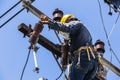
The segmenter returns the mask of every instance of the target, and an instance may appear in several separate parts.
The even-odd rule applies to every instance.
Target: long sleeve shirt
[[[72,53],[79,48],[83,46],[86,46],[88,43],[88,45],[92,45],[92,38],[89,32],[85,26],[79,21],[72,21],[68,23],[64,23],[56,22],[52,21],[54,22],[50,22],[49,26],[52,27],[50,28],[55,30],[64,32],[68,34],[70,39],[70,52]]]

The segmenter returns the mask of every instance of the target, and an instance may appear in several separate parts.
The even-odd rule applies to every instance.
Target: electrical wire
[[[57,80],[61,77],[64,71],[63,70],[56,58],[54,54],[53,55],[57,63],[61,69],[62,72],[60,74],[56,79]],[[60,44],[62,44],[62,42],[59,36],[58,35],[57,31],[54,30],[55,34],[58,39]],[[66,74],[64,74],[66,79],[68,80]]]
[[[57,31],[54,30],[55,34],[57,37],[60,43],[62,44],[62,42],[59,36],[58,35]]]
[[[0,24],[0,28],[1,28],[11,20],[21,12],[26,8],[23,8],[15,14],[5,22],[1,25]],[[21,75],[20,80],[22,80],[24,73],[25,69],[27,65],[30,53],[30,49],[31,50],[30,48],[28,54],[26,61]],[[8,10],[0,16],[0,18],[4,17],[5,15],[18,5],[22,0],[21,0],[14,5]],[[55,80],[58,80],[62,74],[63,72],[63,71],[60,65],[57,60],[56,61],[62,71],[58,78]],[[59,37],[56,31],[55,32],[55,33],[60,43],[62,43],[62,42]],[[55,59],[56,59],[54,53],[53,55]],[[65,76],[67,80],[67,76],[65,74]]]
[[[102,24],[105,32],[106,38],[108,39],[107,31],[106,30],[103,18],[102,13],[101,5],[99,0],[98,1],[99,7],[101,20],[102,20]]]
[[[58,39],[60,44],[62,44],[62,42],[58,35],[58,34],[54,29],[55,35],[56,35]],[[57,80],[62,76],[63,72],[62,68],[61,68],[62,72],[60,74],[56,79]],[[54,54],[53,55],[57,62],[59,64]],[[62,67],[60,65],[58,66]]]
[[[107,40],[109,48],[110,48],[110,52],[112,52],[111,55],[113,53],[115,57],[119,63],[120,65],[120,60],[119,59],[113,50],[110,44],[110,42],[108,38],[107,32],[105,27],[103,18],[102,13],[100,1],[98,0],[99,7],[101,19],[102,21],[102,23],[104,30]]]
[[[1,28],[11,20],[21,12],[26,8],[23,8],[20,10],[15,14],[11,17],[5,22],[1,25],[0,24],[0,28]]]
[[[63,70],[61,66],[57,60],[56,56],[55,56],[53,52],[52,54],[58,65],[62,72],[60,73],[62,74],[58,75],[60,76],[55,79],[58,80],[61,76],[64,71]],[[67,80],[69,79],[67,77],[65,73],[64,75],[66,79]]]
[[[20,79],[21,80],[22,80],[26,67],[29,59],[31,49],[31,45],[29,48],[29,49],[26,61],[25,60],[25,64],[23,68],[22,73]]]
[[[21,0],[14,5],[8,10],[0,16],[1,19],[3,16],[4,16],[14,8],[23,0]]]
[[[56,61],[60,68],[62,72],[60,74],[56,79],[57,80],[61,77],[64,72],[64,75],[66,79],[67,80],[69,79],[67,77],[61,66],[57,60],[57,59],[53,53],[52,53]],[[62,43],[62,42],[58,35],[58,33],[54,30],[55,33],[60,43],[61,45]]]
[[[63,70],[60,75],[55,79],[58,80],[59,80],[60,76],[61,77],[63,73]]]
[[[6,22],[3,23],[2,25],[0,25],[0,28],[2,28],[3,26],[8,23],[10,20],[12,20],[15,16],[17,16],[20,12],[22,12],[25,8],[23,8],[11,17],[11,18],[8,19]],[[26,68],[28,62],[29,56],[30,55],[30,51],[31,49],[30,48],[28,54],[20,79],[20,80],[22,80],[24,74],[25,68]],[[13,8],[15,8],[22,0],[21,0],[11,7],[11,8],[1,15],[0,17],[1,18],[6,15],[8,12],[10,12]],[[62,71],[60,75],[56,80],[58,80],[62,74],[62,75],[63,71],[59,63],[58,63],[58,61],[56,60],[57,63],[61,69]],[[56,31],[55,31],[55,33],[60,43],[62,43],[62,42],[59,37]],[[67,79],[67,76],[65,75],[66,79]],[[56,56],[53,53],[54,57]],[[55,58],[56,59],[56,58]]]
[[[119,13],[115,22],[113,25],[113,26],[108,36],[108,38],[109,40],[115,28],[120,15],[120,13]]]
[[[102,22],[103,28],[105,33],[106,39],[107,37],[108,47],[110,44],[108,38],[107,32],[104,22],[102,14],[102,11],[100,1],[98,0],[99,7],[101,20]],[[112,62],[112,53],[111,53],[110,58],[110,62]],[[110,52],[111,52],[111,48],[110,47]]]

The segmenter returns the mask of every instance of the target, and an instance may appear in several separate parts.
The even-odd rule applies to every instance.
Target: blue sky
[[[36,24],[39,20],[39,19],[31,13],[24,10],[23,12],[18,15],[8,23],[0,29],[0,80],[20,80],[21,73],[28,53],[28,48],[30,45],[29,41],[28,43],[29,38],[28,37],[24,38],[22,33],[18,31],[18,25],[22,23],[24,23],[27,25],[31,24],[33,29],[35,22]],[[99,7],[97,0],[58,0],[35,0],[33,4],[36,7],[47,15],[52,18],[52,11],[56,8],[63,10],[65,14],[73,13],[71,14],[73,14],[84,23],[89,30],[93,38],[93,43],[98,39],[100,39],[105,42],[105,47],[106,51],[104,55],[104,57],[108,60],[110,60],[110,51],[105,34],[101,20],[100,16]],[[49,80],[54,80],[58,77],[61,72],[50,51],[49,51],[40,45],[38,43],[37,45],[39,48],[37,55],[38,64],[40,69],[40,71],[38,74],[34,72],[33,73],[34,65],[34,61],[32,52],[31,52],[29,60],[23,77],[23,80],[37,80],[41,77],[45,77]],[[112,16],[108,15],[109,9],[108,5],[103,2],[103,0],[100,0],[101,4],[103,17],[107,32],[109,34],[116,19],[118,15],[118,13],[114,13],[112,9],[113,14]],[[120,31],[119,27],[120,23],[119,19],[118,22],[110,38],[110,42],[113,49],[118,57],[120,56],[120,49],[119,45],[120,37],[119,38]],[[1,0],[0,3],[0,15],[2,15],[2,14],[16,3],[19,1],[17,0]],[[59,43],[59,42],[53,31],[48,29],[48,28],[45,24],[45,26],[41,34],[51,41],[55,43],[55,44]],[[0,25],[2,25],[5,21],[22,8],[22,4],[20,4],[17,6],[5,16],[0,19]],[[107,76],[107,80],[118,80],[120,79],[116,74],[109,70]],[[111,61],[115,66],[120,67],[120,65],[112,53],[112,61]],[[64,76],[63,76],[58,80],[65,80]],[[60,35],[59,35],[62,40],[64,38]]]

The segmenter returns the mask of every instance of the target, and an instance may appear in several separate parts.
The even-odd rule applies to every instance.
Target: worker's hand
[[[43,21],[48,21],[49,19],[47,16],[43,15],[40,16],[42,22]]]
[[[49,24],[49,21],[40,21],[44,24]]]
[[[40,16],[41,20],[40,22],[43,24],[48,24],[48,26],[50,22],[51,22],[49,18],[46,16],[44,15],[42,15]]]

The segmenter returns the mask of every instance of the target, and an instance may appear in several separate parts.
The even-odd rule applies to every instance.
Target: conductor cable
[[[5,22],[1,25],[0,24],[0,28],[1,28],[11,20],[21,12],[26,8],[23,8],[20,10],[10,18]]]
[[[120,13],[119,13],[115,22],[113,25],[113,26],[110,33],[109,32],[108,38],[109,40],[114,30],[119,19]]]
[[[52,54],[54,57],[58,65],[62,72],[61,73],[58,78],[55,79],[58,80],[61,76],[64,71],[63,70],[61,66],[57,60],[56,56],[52,53]],[[68,80],[68,79],[66,75],[67,74],[64,74],[66,79],[67,80]]]
[[[18,2],[8,10],[0,16],[1,19],[3,16],[4,16],[14,8],[23,0],[21,0]]]
[[[26,61],[25,60],[25,64],[23,68],[22,73],[20,79],[21,80],[23,79],[23,76],[28,62],[30,54],[31,48],[31,47],[30,45],[29,49]]]

